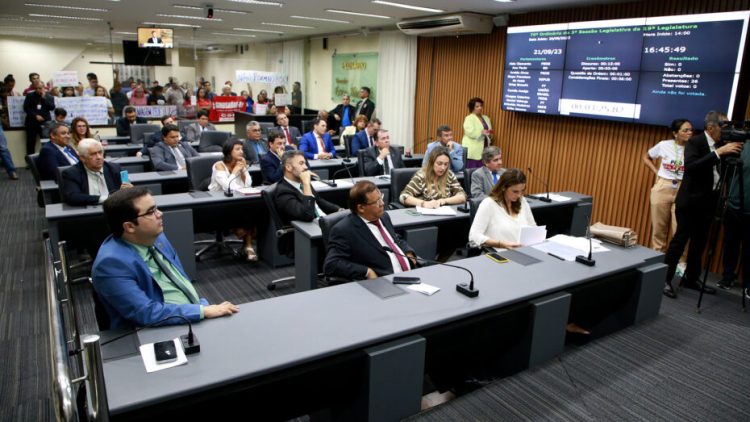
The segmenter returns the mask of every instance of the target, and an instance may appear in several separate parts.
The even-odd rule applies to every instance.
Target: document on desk
[[[341,179],[339,179],[334,182],[340,187],[346,188],[350,188],[353,187],[353,183],[349,180]]]
[[[160,364],[156,362],[154,347],[154,343],[144,344],[139,347],[146,371],[150,373],[178,366],[186,364],[188,360],[184,352],[181,342],[178,338],[173,339],[178,357],[175,361]]]
[[[520,239],[520,244],[524,246],[529,246],[544,242],[547,233],[546,226],[524,226],[526,227],[521,227],[519,239]]]
[[[579,237],[575,237],[564,235],[558,235],[548,238],[546,242],[531,246],[534,248],[541,251],[563,259],[567,261],[574,261],[577,255],[588,255],[589,249],[589,242],[587,238]],[[606,247],[602,246],[600,240],[592,239],[591,245],[593,253],[608,251]]]
[[[321,181],[312,181],[311,184],[314,189],[318,190],[327,188],[330,186],[325,183]]]
[[[424,283],[418,283],[420,284],[408,285],[409,289],[426,295],[430,296],[439,291],[441,288]]]
[[[417,206],[416,209],[420,214],[424,215],[447,216],[457,216],[456,210],[448,206],[442,206],[438,208],[434,209]]]
[[[557,194],[553,193],[549,193],[549,199],[555,202],[561,202],[570,201],[572,198]]]
[[[251,187],[244,187],[246,188],[241,188],[234,190],[237,192],[245,196],[258,196],[261,194],[261,190],[257,188]]]

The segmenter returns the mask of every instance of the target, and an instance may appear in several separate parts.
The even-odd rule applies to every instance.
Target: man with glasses
[[[704,132],[695,135],[689,139],[685,147],[685,173],[675,201],[675,213],[677,221],[677,229],[669,245],[665,258],[668,269],[663,292],[666,297],[677,298],[672,283],[678,261],[689,241],[686,270],[680,282],[681,286],[689,289],[700,290],[701,261],[719,194],[715,189],[719,180],[721,161],[728,154],[739,154],[742,150],[742,143],[728,143],[721,146],[717,145],[721,138],[721,129],[727,119],[725,113],[711,111],[706,116],[704,122]],[[703,289],[705,294],[715,294],[715,289],[707,286]]]
[[[412,248],[397,235],[389,217],[384,211],[384,197],[375,184],[369,181],[358,181],[350,191],[349,200],[351,214],[345,217],[332,228],[329,237],[329,246],[324,265],[325,275],[350,280],[373,279],[386,275],[404,272],[416,267],[416,255]]]
[[[187,321],[196,322],[206,318],[215,318],[237,313],[240,308],[228,302],[210,306],[206,299],[200,297],[186,274],[174,249],[163,233],[162,215],[147,189],[139,187],[113,193],[104,203],[104,214],[112,234],[103,242],[92,268],[93,286],[111,320],[111,328],[120,329],[135,326],[182,324]]]

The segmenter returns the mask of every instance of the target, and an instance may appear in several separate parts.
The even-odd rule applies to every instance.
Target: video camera
[[[726,121],[722,122],[722,127],[721,132],[720,143],[723,144],[731,142],[744,142],[750,140],[750,120],[746,120],[744,121]]]

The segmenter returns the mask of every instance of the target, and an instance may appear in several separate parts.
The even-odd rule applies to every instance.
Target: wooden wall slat
[[[595,199],[592,220],[631,228],[638,232],[641,245],[648,245],[651,236],[649,195],[655,177],[642,163],[640,157],[654,144],[671,136],[667,128],[588,119],[501,111],[504,59],[506,44],[506,28],[496,28],[491,34],[457,37],[419,38],[414,146],[415,151],[424,151],[427,141],[434,138],[435,128],[442,124],[450,124],[458,141],[463,135],[462,122],[468,111],[466,104],[471,97],[480,96],[485,102],[485,113],[490,117],[496,134],[493,142],[503,149],[504,167],[533,168],[534,176],[528,178],[527,193],[544,191],[540,179],[549,180],[551,191],[570,190],[592,195]],[[538,12],[511,16],[510,24],[514,26],[593,20],[718,12],[750,9],[750,0],[655,0],[645,1]],[[714,260],[712,269],[717,269],[718,255]],[[750,114],[750,100],[745,115]],[[693,122],[695,126],[701,127],[701,122]]]

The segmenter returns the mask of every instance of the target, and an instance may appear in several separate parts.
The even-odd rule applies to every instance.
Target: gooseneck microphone
[[[344,172],[348,173],[348,174],[350,178],[350,182],[354,185],[354,182],[352,174],[350,171],[351,168],[354,167],[354,164],[350,165],[345,164],[344,162],[344,167],[334,172],[331,178],[331,186],[333,187],[337,186],[335,182],[336,176],[341,173]]]
[[[589,242],[589,252],[587,257],[582,255],[576,256],[576,262],[578,262],[588,266],[595,266],[595,260],[592,259],[592,255],[593,249],[590,229],[591,225],[591,215],[587,220],[587,231],[586,231]]]
[[[200,352],[200,345],[196,337],[193,332],[191,321],[181,315],[173,315],[152,323],[132,330],[101,343],[101,346],[108,344],[137,332],[145,328],[153,327],[171,319],[178,318],[187,323],[188,327],[188,333],[180,336],[180,338],[185,354],[188,355],[194,354]]]
[[[327,185],[330,187],[335,187],[337,186],[335,182],[336,181],[329,181],[321,180],[320,177],[315,174],[311,174],[311,180],[316,181],[318,181]]]
[[[231,177],[230,177],[229,181],[227,185],[227,188],[224,194],[227,197],[233,197],[233,193],[231,189],[231,183],[243,174],[241,173],[238,174]],[[249,166],[246,166],[244,172],[248,172],[249,170]]]
[[[467,272],[470,276],[470,280],[469,283],[461,282],[456,285],[456,290],[460,293],[468,297],[473,298],[478,296],[479,290],[474,288],[474,277],[472,272],[467,268],[451,264],[449,264],[433,260],[426,259],[414,256],[417,263],[427,263],[446,266],[463,270]],[[389,246],[381,246],[384,251],[398,255],[411,260],[412,258],[394,251]]]
[[[533,175],[532,169],[531,167],[527,167],[528,173],[537,180],[539,180],[544,186],[546,192],[546,196],[534,195],[525,195],[528,197],[536,199],[541,201],[544,202],[550,203],[552,201],[549,197],[549,186],[547,182],[534,174]]]

